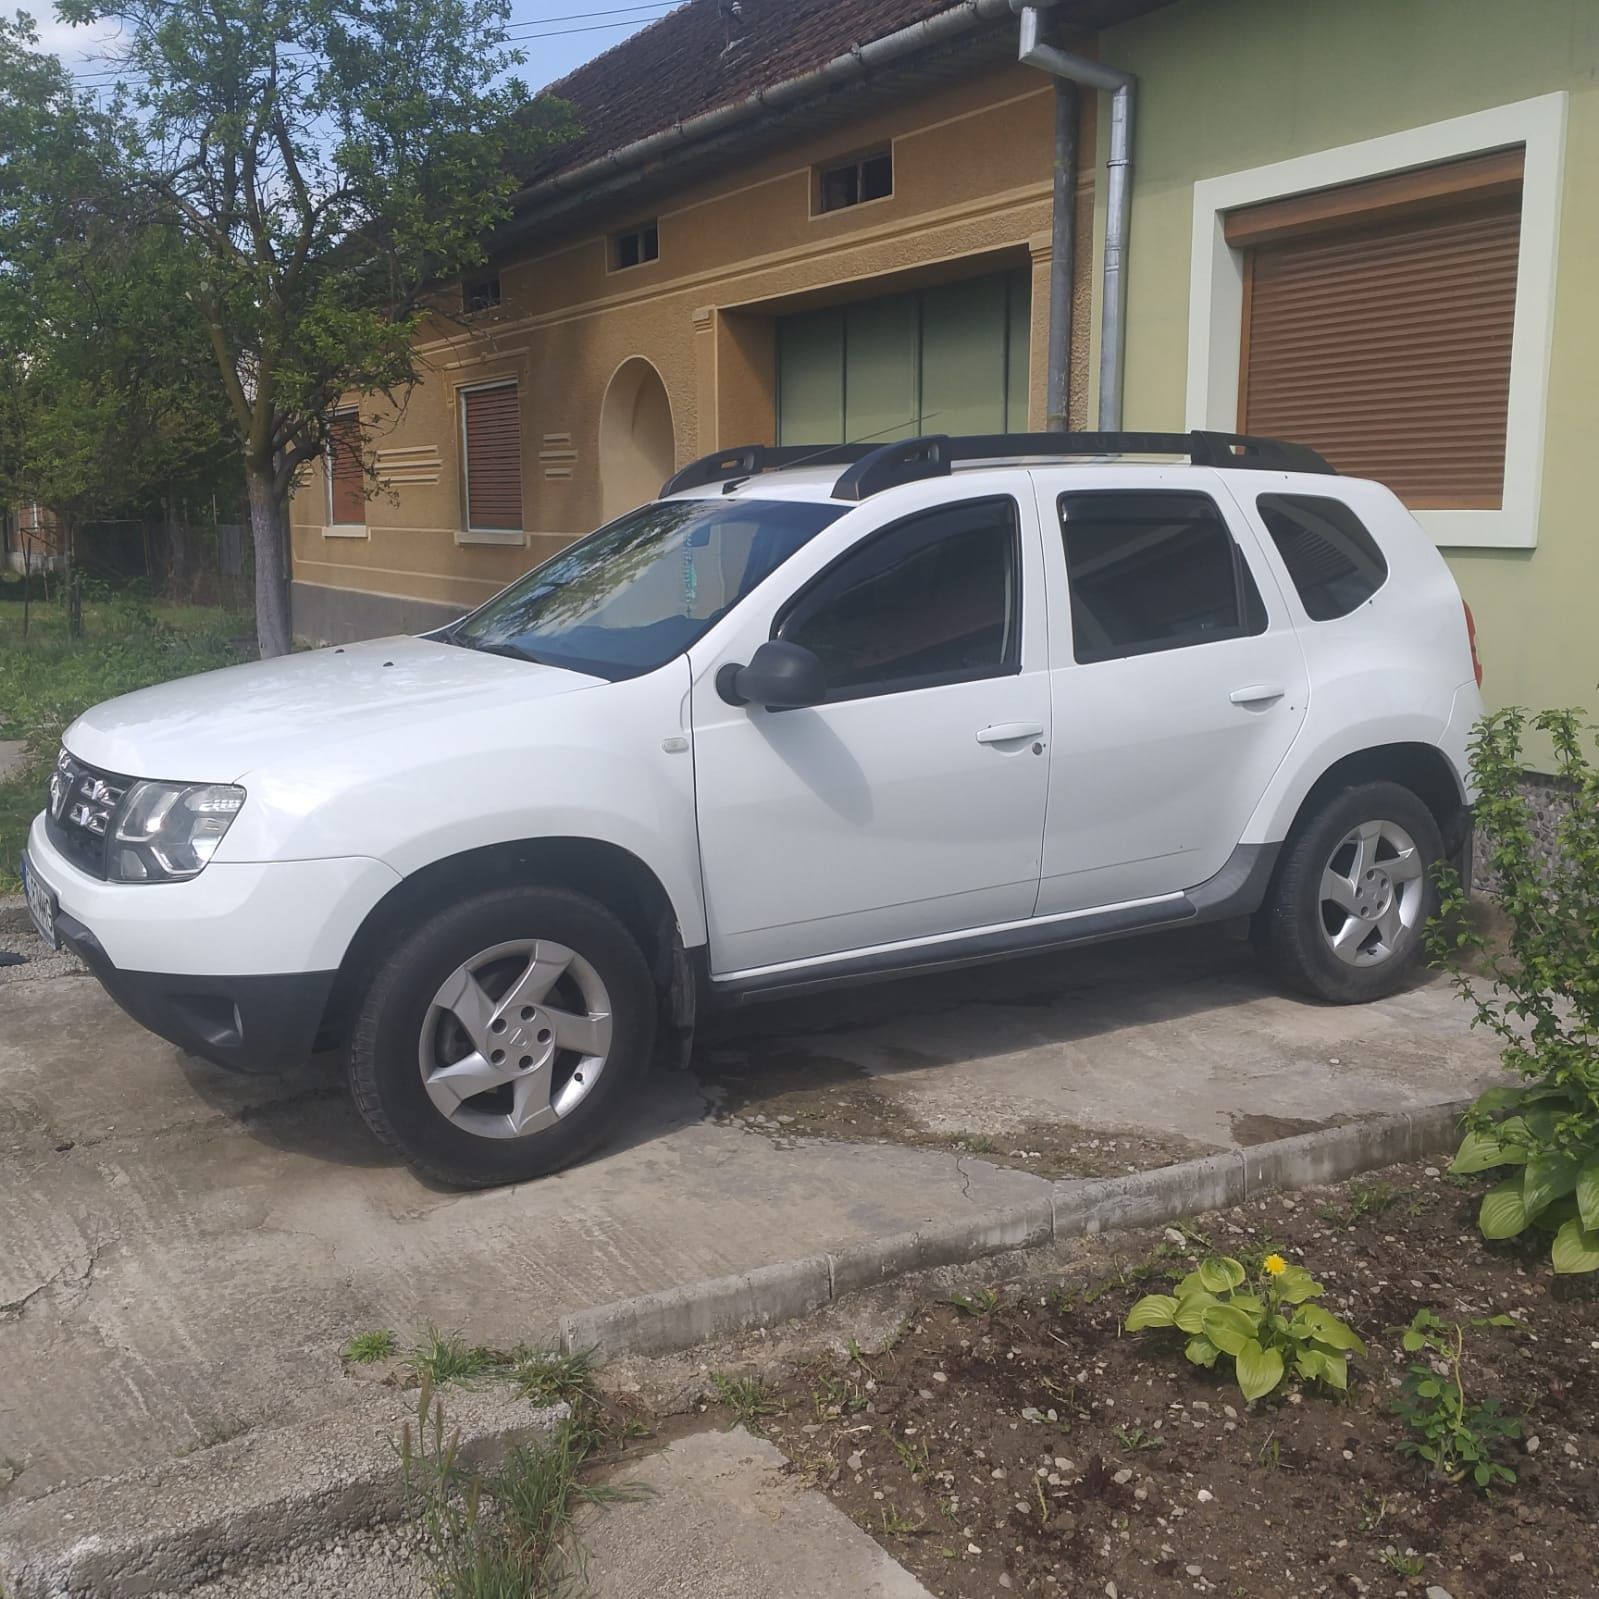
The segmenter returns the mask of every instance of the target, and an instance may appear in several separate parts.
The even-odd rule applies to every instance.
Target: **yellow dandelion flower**
[[[1288,1263],[1281,1255],[1274,1253],[1265,1258],[1263,1265],[1267,1273],[1273,1276],[1278,1276],[1284,1273],[1288,1268]]]

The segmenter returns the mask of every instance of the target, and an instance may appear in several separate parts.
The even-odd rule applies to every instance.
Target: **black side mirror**
[[[781,640],[768,640],[758,648],[748,665],[725,664],[718,672],[716,682],[718,692],[725,702],[737,706],[755,704],[771,709],[791,709],[821,704],[827,696],[826,672],[820,659],[806,647]]]

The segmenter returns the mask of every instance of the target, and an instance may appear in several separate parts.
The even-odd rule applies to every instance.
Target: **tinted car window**
[[[715,622],[796,551],[848,510],[848,505],[794,501],[757,501],[718,498],[662,501],[646,504],[551,558],[475,612],[438,635],[447,642],[619,680],[651,671],[690,648]]]
[[[813,650],[827,669],[831,700],[998,675],[1020,667],[1019,544],[1015,502],[1007,497],[950,506],[894,525],[836,563],[799,597],[779,623],[778,636]]]
[[[1258,509],[1311,619],[1321,621],[1345,616],[1366,602],[1384,583],[1389,572],[1381,550],[1354,512],[1341,501],[1316,496],[1264,495],[1257,500]]]
[[[1059,502],[1070,589],[1075,660],[1090,663],[1264,632],[1268,621],[1259,591],[1216,504],[1205,495],[1164,491],[1092,491],[1062,495]]]

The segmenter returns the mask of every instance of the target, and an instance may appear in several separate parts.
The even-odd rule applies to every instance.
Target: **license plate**
[[[32,921],[39,937],[53,950],[59,947],[56,922],[58,904],[56,896],[37,876],[28,857],[25,853],[21,862],[21,875],[25,898]]]

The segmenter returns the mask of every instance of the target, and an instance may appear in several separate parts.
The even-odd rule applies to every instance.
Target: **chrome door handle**
[[[1231,703],[1238,705],[1248,705],[1261,703],[1282,698],[1286,692],[1283,686],[1276,684],[1258,684],[1236,689],[1229,696]]]
[[[978,743],[987,745],[1041,738],[1045,730],[1042,724],[1034,722],[1013,722],[997,724],[978,730],[975,736]]]

